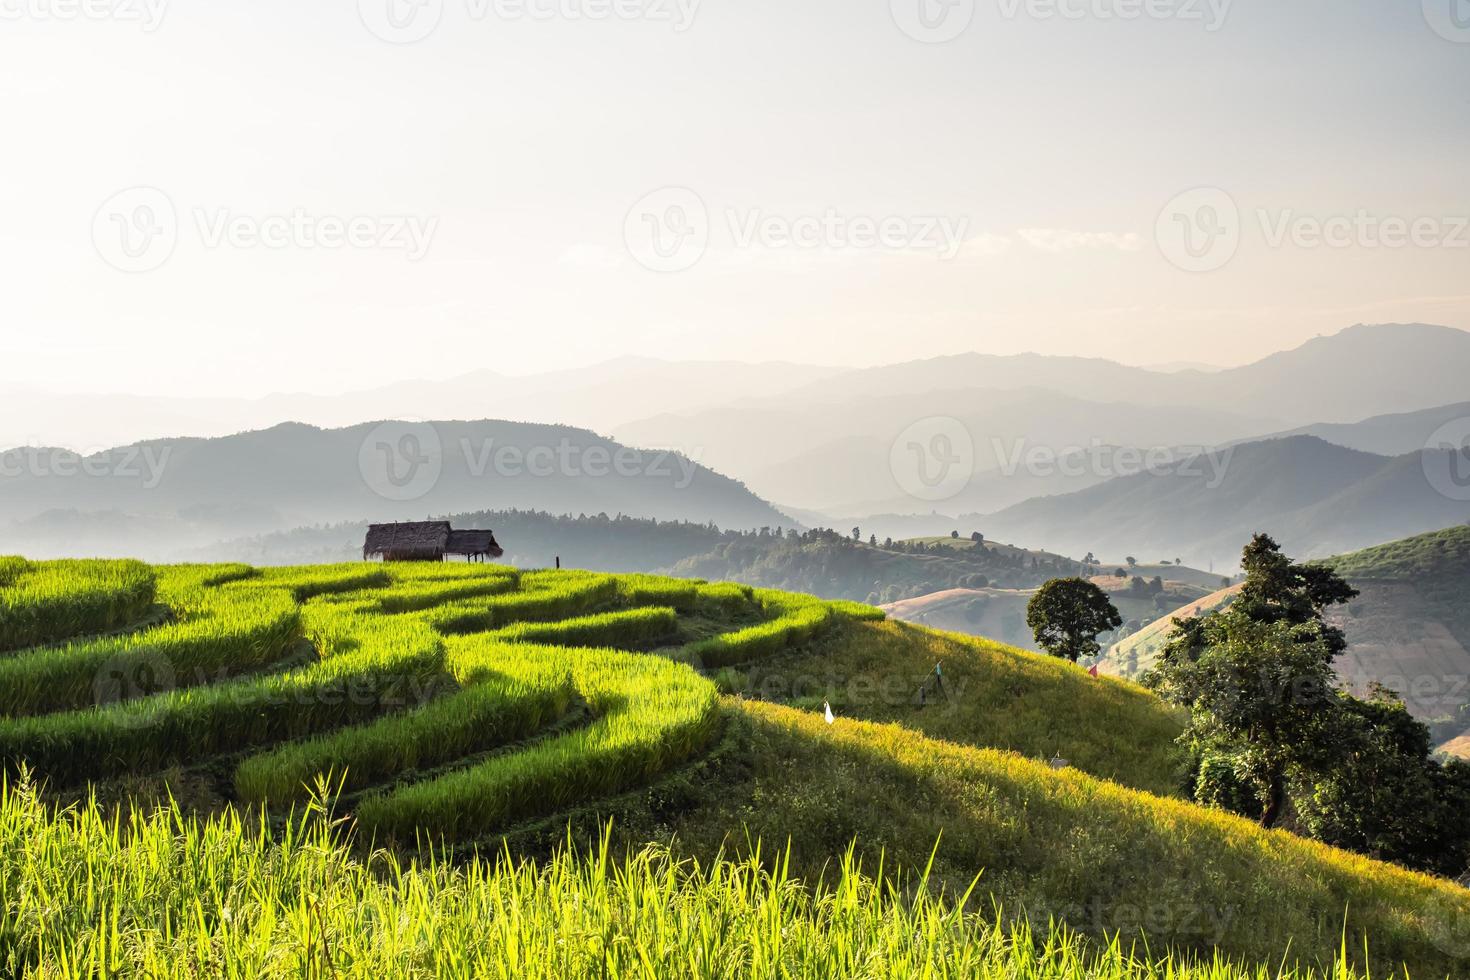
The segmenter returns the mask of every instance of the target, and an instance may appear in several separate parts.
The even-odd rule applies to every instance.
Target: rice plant
[[[491,576],[487,575],[474,577],[463,576],[450,580],[418,580],[411,587],[405,584],[384,592],[378,600],[378,608],[383,612],[392,614],[419,611],[433,608],[452,602],[498,595],[513,591],[518,585],[515,577],[509,575]]]
[[[443,677],[443,640],[425,624],[414,619],[369,617],[353,609],[317,602],[300,608],[304,629],[318,644],[319,660],[288,672],[163,693],[100,708],[0,721],[0,766],[13,770],[26,763],[61,784],[157,770],[168,766],[203,761],[221,754],[316,735],[373,720],[386,712],[413,707],[436,694]]]
[[[702,582],[653,575],[631,574],[617,576],[617,587],[619,596],[624,603],[631,606],[641,606],[654,605],[671,607],[684,614],[693,610],[699,598]]]
[[[709,670],[746,663],[783,652],[810,639],[831,622],[836,615],[833,604],[812,598],[772,592],[760,591],[755,594],[762,607],[776,618],[738,631],[717,636],[691,644],[685,648],[684,655],[689,661]]]
[[[824,978],[873,980],[1368,980],[1346,956],[1325,972],[1237,964],[1219,954],[1195,961],[1119,941],[1091,942],[1059,925],[1033,927],[966,903],[966,894],[935,895],[918,869],[903,893],[867,872],[849,850],[820,882],[793,880],[780,852],[741,860],[682,861],[654,846],[624,858],[603,843],[566,848],[546,863],[480,858],[453,867],[430,857],[406,864],[385,851],[355,860],[341,826],[315,805],[291,820],[281,836],[231,810],[206,822],[181,812],[176,804],[120,824],[92,802],[54,813],[26,786],[0,785],[0,973],[76,980],[124,975],[162,979],[359,977],[553,980],[684,977],[705,980]]]
[[[715,686],[684,665],[661,658],[618,651],[511,645],[484,636],[450,639],[447,666],[462,683],[473,684],[478,675],[528,660],[565,665],[597,719],[592,725],[535,744],[524,751],[492,758],[479,765],[367,798],[358,809],[358,820],[378,832],[409,843],[419,837],[465,839],[487,833],[513,819],[545,814],[559,808],[643,784],[705,748],[716,731]]]
[[[80,635],[105,632],[124,627],[142,618],[155,601],[156,581],[153,570],[139,561],[64,561],[31,563],[18,559],[4,559],[0,569],[0,652],[56,642]]]
[[[71,643],[25,652],[0,660],[0,716],[18,717],[72,710],[170,690],[217,682],[238,672],[266,666],[281,659],[301,634],[300,610],[290,594],[281,590],[236,590],[214,587],[177,591],[166,582],[162,597],[173,611],[174,621],[141,632]]]
[[[589,613],[617,599],[617,581],[611,576],[574,576],[564,581],[545,577],[545,573],[528,573],[522,580],[524,591],[482,599],[447,603],[428,611],[427,620],[436,629],[445,634],[471,633],[490,630],[518,622],[547,622]]]
[[[505,665],[492,677],[479,677],[474,685],[433,701],[421,708],[286,746],[245,760],[236,771],[235,785],[242,798],[256,802],[284,802],[307,799],[320,778],[328,776],[335,787],[351,791],[391,781],[406,773],[428,769],[525,738],[566,713],[577,690],[567,669],[552,664],[519,662]]]
[[[519,623],[490,632],[490,638],[512,643],[545,644],[574,647],[601,646],[636,648],[671,639],[678,632],[678,616],[673,608],[639,608],[543,623]]]
[[[0,556],[0,589],[8,586],[23,572],[29,567],[30,563],[24,558],[17,556]]]

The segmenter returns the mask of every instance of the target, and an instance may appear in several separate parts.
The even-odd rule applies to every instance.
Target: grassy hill
[[[1385,676],[1390,686],[1398,685],[1410,708],[1431,726],[1449,752],[1470,758],[1470,736],[1470,715],[1470,613],[1466,587],[1470,580],[1470,526],[1460,526],[1378,546],[1326,561],[1359,589],[1362,595],[1337,616],[1351,642],[1343,672],[1361,688],[1369,679]]]
[[[1105,653],[1099,667],[1104,674],[1134,679],[1153,665],[1173,628],[1173,619],[1199,617],[1228,604],[1241,589],[1236,585],[1218,591],[1170,612],[1150,623],[1138,631],[1113,643]]]
[[[1044,550],[1030,549],[1005,543],[987,540],[984,544],[987,549],[997,554],[1012,558],[1018,557],[1027,560],[1038,560],[1048,564],[1079,564],[1076,559]],[[948,535],[920,536],[906,539],[904,543],[911,544],[920,544],[927,547],[943,549],[963,555],[975,547],[968,534],[963,532],[959,538]]]
[[[475,851],[544,857],[562,843],[612,832],[613,854],[654,840],[702,863],[751,851],[780,873],[832,881],[850,846],[870,874],[895,881],[934,860],[929,884],[952,898],[979,879],[970,907],[986,919],[1059,919],[1093,941],[1117,933],[1159,955],[1170,949],[1265,963],[1329,964],[1345,935],[1351,957],[1367,937],[1374,962],[1436,977],[1470,969],[1470,945],[1456,929],[1470,918],[1470,892],[1173,800],[1177,720],[1144,690],[1006,647],[880,620],[875,609],[728,584],[464,565],[357,565],[259,570],[240,565],[157,567],[108,562],[55,565],[1,560],[0,762],[13,782],[25,764],[57,800],[97,798],[108,808],[164,799],[217,822],[192,829],[184,812],[165,825],[131,824],[147,848],[122,852],[88,808],[58,819],[37,812],[24,789],[0,801],[0,878],[10,899],[0,911],[0,954],[11,966],[84,962],[112,944],[112,915],[126,913],[127,957],[150,948],[155,976],[217,971],[219,953],[280,943],[282,962],[324,974],[322,944],[402,957],[419,972],[459,972],[465,965],[427,963],[393,923],[346,909],[384,906],[373,889],[419,889],[388,921],[445,887],[480,895],[487,869],[471,860]],[[308,833],[296,817],[319,779],[338,786],[337,812],[357,840],[313,849],[324,870],[292,880],[290,856]],[[402,875],[425,839],[444,844],[461,869],[424,870],[412,886]],[[288,902],[309,877],[314,911],[292,932]],[[398,855],[376,880],[357,871],[373,844]],[[949,697],[915,697],[937,663]],[[241,868],[254,868],[249,896],[223,890]],[[65,917],[40,913],[57,903],[112,912]],[[838,717],[831,727],[812,709],[829,699]],[[591,889],[607,862],[575,873]],[[1077,962],[1041,975],[1082,977]],[[504,921],[483,908],[477,926]]]
[[[673,575],[737,581],[756,586],[802,591],[830,598],[882,603],[929,594],[946,588],[998,586],[1008,588],[1035,586],[1056,575],[1073,574],[1081,567],[1072,559],[989,542],[922,539],[874,543],[871,536],[856,538],[829,530],[816,530],[794,535],[747,535],[723,542],[705,553],[682,560],[667,570]]]

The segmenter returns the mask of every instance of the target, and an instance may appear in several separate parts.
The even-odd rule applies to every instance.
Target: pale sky
[[[1241,363],[1357,322],[1418,321],[1470,326],[1470,9],[1460,0],[892,0],[416,0],[83,0],[0,0],[0,356],[6,384],[72,391],[254,395],[286,389],[327,392],[486,368],[525,374],[635,353],[677,359],[789,360],[860,366],[969,350],[1106,356],[1129,363]],[[1339,246],[1313,241],[1313,221],[1353,218]],[[658,224],[690,233],[662,253],[651,247]],[[1179,251],[1180,217],[1199,222],[1194,253]]]

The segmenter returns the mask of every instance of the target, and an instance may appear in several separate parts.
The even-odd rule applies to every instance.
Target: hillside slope
[[[951,589],[882,605],[883,610],[897,620],[978,637],[990,638],[1020,649],[1036,652],[1039,648],[1026,622],[1027,607],[1036,589],[987,589]],[[1154,620],[1162,609],[1188,608],[1204,595],[1203,590],[1178,581],[1167,581],[1163,591],[1154,595],[1130,592],[1127,582],[1110,576],[1097,576],[1091,580],[1105,591],[1123,618],[1125,631],[1135,631]]]
[[[924,867],[933,858],[930,882],[953,896],[979,878],[979,914],[1028,918],[1039,927],[1055,916],[1089,937],[1122,934],[1124,942],[1228,956],[1274,970],[1282,962],[1326,965],[1346,943],[1349,960],[1360,960],[1366,937],[1377,976],[1405,963],[1414,977],[1459,976],[1470,967],[1470,947],[1462,925],[1470,915],[1470,891],[1255,825],[1240,818],[1144,793],[1012,753],[927,738],[907,726],[841,719],[829,727],[818,713],[757,701],[727,701],[728,735],[716,755],[652,790],[591,807],[579,814],[576,833],[590,837],[610,818],[620,846],[647,839],[669,841],[679,855],[745,854],[757,840],[801,877],[831,876],[837,856],[854,843],[865,868]],[[565,822],[550,822],[512,835],[512,846],[550,849],[566,836]]]
[[[1416,716],[1430,723],[1449,751],[1462,755],[1470,746],[1456,739],[1463,732],[1470,736],[1470,525],[1384,544],[1325,561],[1358,588],[1362,595],[1344,610],[1334,612],[1334,619],[1346,631],[1350,644],[1338,671],[1352,687],[1361,691],[1376,680],[1398,690]]]
[[[819,711],[825,699],[841,717],[904,725],[930,737],[960,744],[1013,751],[1031,759],[1046,760],[1058,756],[1094,776],[1161,795],[1175,795],[1182,783],[1182,758],[1174,741],[1182,727],[1178,715],[1141,687],[1107,678],[1095,679],[1071,664],[977,637],[938,631],[899,622],[845,624],[800,649],[747,666],[726,687],[741,694]],[[933,672],[939,666],[943,690],[934,685]]]

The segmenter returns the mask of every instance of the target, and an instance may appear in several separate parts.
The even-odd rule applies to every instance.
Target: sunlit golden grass
[[[823,882],[803,885],[785,873],[779,853],[740,862],[683,863],[654,848],[625,857],[602,847],[536,865],[500,859],[461,865],[405,865],[387,853],[356,861],[321,812],[308,810],[279,837],[231,812],[204,823],[171,808],[120,826],[91,805],[53,816],[30,794],[8,786],[0,791],[0,880],[6,899],[0,918],[0,971],[46,977],[253,978],[339,977],[570,980],[577,978],[781,978],[976,980],[1329,980],[1329,974],[1236,965],[1216,955],[1196,964],[1121,939],[1091,944],[1064,927],[1003,923],[1003,914],[966,907],[963,891],[937,897],[924,887],[922,864],[910,870],[911,890],[897,891],[868,876],[858,860],[840,852]],[[1364,980],[1345,964],[1330,973],[1331,980]]]
[[[1003,752],[930,739],[904,726],[839,719],[829,727],[819,713],[726,698],[730,732],[724,761],[683,789],[693,800],[685,815],[662,831],[683,854],[710,855],[723,847],[744,855],[748,840],[790,843],[793,870],[811,879],[854,841],[871,868],[880,860],[910,868],[924,864],[938,839],[932,882],[953,894],[981,874],[977,900],[987,911],[993,901],[1042,925],[1053,916],[1094,937],[1117,934],[1151,943],[1156,952],[1173,948],[1207,954],[1217,948],[1250,961],[1326,965],[1346,937],[1357,954],[1368,939],[1378,969],[1408,962],[1417,977],[1470,976],[1470,893],[1456,885],[1255,825],[1245,820]],[[638,816],[636,802],[617,816],[632,823],[624,842],[659,833]]]
[[[827,699],[839,715],[877,721],[897,721],[935,738],[963,744],[1013,750],[1033,759],[1061,758],[1086,772],[1163,795],[1175,794],[1181,784],[1182,757],[1174,741],[1182,730],[1181,718],[1146,690],[1111,678],[1091,678],[1085,670],[1059,659],[1030,653],[980,638],[944,633],[896,622],[844,624],[817,642],[789,656],[761,661],[747,668],[744,689],[767,699],[793,700],[803,707],[817,707]],[[933,680],[938,665],[943,692]]]

